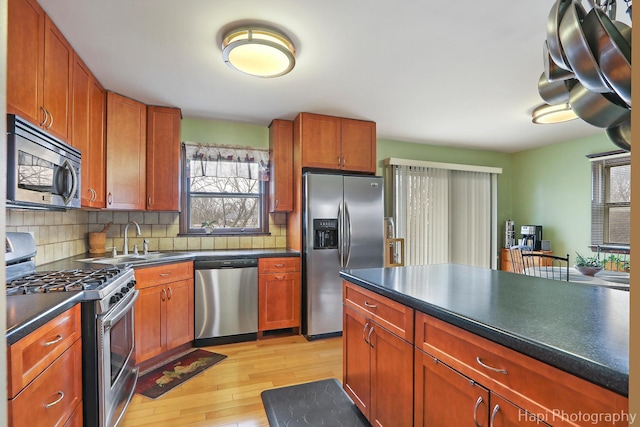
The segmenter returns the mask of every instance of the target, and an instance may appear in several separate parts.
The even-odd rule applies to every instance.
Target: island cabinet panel
[[[382,296],[373,294],[344,281],[343,294],[344,307],[343,314],[343,383],[344,389],[371,423],[378,426],[407,426],[413,424],[413,347],[411,342],[404,339],[407,321],[413,322],[413,311]]]
[[[269,127],[270,170],[269,187],[269,212],[291,212],[293,209],[294,198],[293,193],[294,186],[293,181],[293,122],[285,120],[273,120]]]
[[[140,364],[189,342],[194,339],[194,299],[193,266],[192,261],[151,267],[136,268],[137,287],[140,293],[135,305],[135,341],[136,363]]]
[[[134,100],[112,92],[107,92],[107,156],[106,167],[107,209],[136,210],[145,210],[146,200],[146,105]]]
[[[175,108],[148,106],[147,111],[147,156],[146,160],[147,168],[147,210],[158,211],[179,211],[180,195],[180,137],[181,111]]]
[[[627,412],[628,400],[627,398],[539,361],[445,322],[422,313],[416,313],[416,334],[415,345],[417,349],[432,356],[461,374],[489,389],[493,393],[503,397],[515,405],[547,422],[555,426],[573,426],[582,424],[573,420],[568,416],[562,417],[557,413],[568,414],[621,414]],[[601,420],[598,425],[604,426],[619,425],[607,420]]]

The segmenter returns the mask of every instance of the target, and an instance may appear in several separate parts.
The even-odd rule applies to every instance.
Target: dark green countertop
[[[6,302],[7,330],[6,334],[7,344],[11,345],[55,317],[83,300],[83,293],[78,291],[7,296]],[[301,256],[299,252],[282,249],[241,249],[237,250],[189,251],[171,251],[174,256],[137,264],[133,267],[177,262],[187,260],[196,260],[222,258],[257,258],[280,257],[296,257]],[[102,268],[109,265],[78,261],[93,256],[84,254],[37,266],[37,271],[52,271],[93,268]],[[104,257],[105,255],[95,256]]]
[[[344,279],[422,312],[428,314],[620,394],[628,397],[629,351],[629,291],[531,277],[500,271],[453,264],[388,268],[350,269],[340,273]]]

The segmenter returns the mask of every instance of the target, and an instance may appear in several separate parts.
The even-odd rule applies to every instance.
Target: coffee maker
[[[542,226],[536,225],[521,225],[522,245],[530,247],[534,250],[541,250],[542,234]]]

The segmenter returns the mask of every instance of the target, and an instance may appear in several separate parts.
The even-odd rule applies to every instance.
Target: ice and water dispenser
[[[338,248],[338,219],[313,219],[314,240],[313,245],[313,249],[334,249]]]

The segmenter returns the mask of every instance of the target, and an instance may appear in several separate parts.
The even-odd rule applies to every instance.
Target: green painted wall
[[[202,119],[184,118],[181,123],[181,141],[186,142],[194,142],[206,144],[238,145],[243,146],[249,146],[259,148],[268,148],[269,142],[269,132],[267,127],[245,124]]]
[[[585,155],[618,149],[608,139],[603,131],[601,135],[579,139],[520,152],[513,154],[513,177],[511,198],[512,218],[516,223],[516,235],[519,235],[519,225],[543,225],[543,239],[551,241],[551,249],[556,253],[562,255],[568,253],[574,261],[576,250],[585,256],[589,251],[588,246],[590,242],[591,165]]]
[[[385,176],[384,159],[391,157],[430,161],[478,165],[502,168],[503,172],[498,179],[498,198],[499,246],[504,244],[504,221],[511,219],[516,222],[516,235],[519,235],[519,226],[526,224],[543,225],[543,239],[551,241],[553,251],[560,254],[569,253],[575,260],[575,251],[586,252],[590,237],[590,164],[585,155],[616,149],[603,132],[602,135],[560,143],[512,154],[489,151],[455,148],[381,139],[377,141],[377,174]],[[268,148],[268,127],[227,122],[188,118],[182,120],[182,141],[250,146]]]

